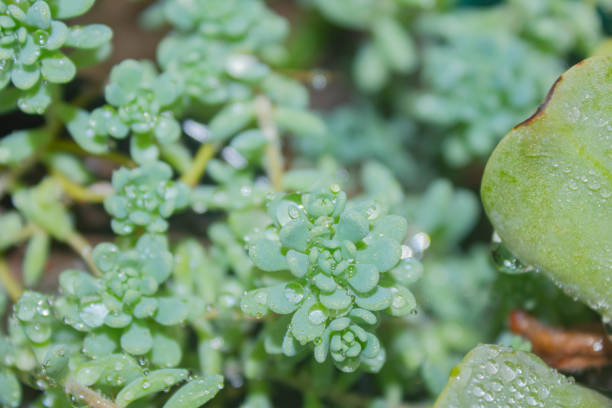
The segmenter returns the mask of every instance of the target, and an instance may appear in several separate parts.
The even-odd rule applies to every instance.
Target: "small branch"
[[[509,317],[509,324],[511,331],[526,338],[531,342],[533,351],[554,368],[565,371],[579,371],[590,368],[601,367],[612,363],[612,345],[603,331],[583,331],[555,328],[544,324],[522,310],[514,310]]]
[[[66,239],[66,243],[76,252],[77,252],[86,263],[94,275],[99,276],[103,276],[95,264],[92,257],[92,248],[88,241],[77,232],[75,231]]]
[[[95,391],[78,383],[72,379],[68,379],[65,384],[65,391],[83,402],[91,408],[118,408],[118,406],[113,402],[104,397]]]
[[[80,185],[80,184],[74,182],[59,172],[50,168],[50,172],[53,176],[60,184],[65,193],[69,195],[73,199],[78,202],[93,203],[102,203],[106,196],[95,192],[90,189]]]
[[[258,120],[258,124],[268,141],[268,145],[266,149],[266,172],[275,190],[282,191],[283,159],[280,143],[279,132],[277,127],[273,119],[273,115],[272,104],[266,96],[258,95],[255,101],[255,108]]]
[[[81,156],[88,156],[101,158],[122,166],[129,168],[133,168],[137,167],[136,163],[128,157],[122,154],[116,152],[112,152],[95,155],[86,151],[72,141],[66,140],[53,140],[49,146],[49,150],[58,151],[75,154]]]
[[[180,180],[191,187],[194,187],[198,182],[204,173],[209,160],[214,156],[216,148],[212,144],[208,143],[203,143],[200,147],[197,152],[189,169],[181,176]]]
[[[15,304],[23,292],[23,289],[21,285],[15,278],[11,273],[9,268],[4,259],[0,257],[0,281],[14,304]]]

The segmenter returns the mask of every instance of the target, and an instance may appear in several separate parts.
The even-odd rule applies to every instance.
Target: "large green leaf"
[[[484,173],[481,192],[485,209],[492,223],[505,244],[519,259],[544,271],[567,292],[577,297],[605,316],[612,317],[612,71],[612,57],[593,57],[574,66],[558,79],[546,99],[533,116],[515,127],[499,144],[490,158]]]
[[[484,408],[511,407],[574,407],[589,408],[612,407],[612,402],[596,392],[574,383],[573,380],[565,377],[546,365],[542,360],[533,354],[496,345],[479,345],[465,356],[463,361],[451,371],[450,379],[433,408],[454,408],[478,406]]]

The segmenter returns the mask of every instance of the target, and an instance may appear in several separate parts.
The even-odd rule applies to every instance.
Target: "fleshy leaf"
[[[66,46],[85,49],[90,49],[98,47],[109,41],[112,37],[112,31],[106,25],[98,24],[91,24],[83,27],[78,26],[70,28],[70,31],[67,39],[65,43]]]
[[[161,370],[152,371],[149,375],[138,378],[134,380],[127,385],[118,393],[115,401],[118,406],[122,408],[134,401],[149,395],[154,394],[172,386],[177,383],[186,379],[188,375],[188,370],[182,369],[159,369]]]
[[[558,79],[545,100],[533,116],[515,127],[499,144],[489,160],[483,178],[481,192],[485,209],[493,225],[507,247],[524,263],[535,266],[548,274],[567,292],[583,301],[607,317],[612,317],[612,264],[612,160],[610,143],[612,128],[605,126],[612,113],[612,84],[610,77],[612,70],[612,57],[592,57],[573,67]]]
[[[63,19],[75,17],[79,16],[87,12],[94,4],[95,0],[57,0],[54,2],[55,6],[55,13],[54,15],[58,18]]]
[[[201,378],[197,378],[189,382],[176,391],[168,401],[164,404],[163,408],[198,408],[214,397],[223,387],[223,377],[219,375],[208,375]]]
[[[141,355],[147,353],[152,348],[153,340],[149,329],[139,324],[133,323],[130,327],[121,337],[121,347],[127,352],[134,355]]]
[[[0,404],[15,408],[20,406],[22,396],[22,392],[21,387],[17,378],[10,370],[6,369],[0,369]]]
[[[277,242],[265,239],[261,239],[254,242],[249,248],[249,255],[256,266],[265,271],[279,271],[288,269],[287,261],[281,252],[281,245]]]
[[[600,408],[612,406],[612,402],[601,395],[571,381],[548,366],[538,357],[530,353],[494,345],[479,345],[469,353],[459,365],[452,369],[449,380],[444,390],[436,402],[433,408],[447,408],[469,406],[477,406],[485,408],[494,408],[502,406],[580,407],[585,408]]]

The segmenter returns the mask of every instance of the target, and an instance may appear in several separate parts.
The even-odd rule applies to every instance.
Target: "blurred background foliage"
[[[175,261],[171,283],[164,289],[165,299],[188,298],[192,309],[221,317],[213,320],[189,318],[195,332],[168,341],[205,374],[224,373],[227,387],[210,405],[253,407],[283,406],[290,400],[310,408],[325,406],[427,406],[442,391],[452,367],[478,343],[496,342],[530,348],[508,333],[507,316],[515,308],[526,310],[544,322],[567,327],[597,321],[597,316],[534,271],[519,275],[501,273],[490,255],[492,231],[483,215],[477,193],[486,158],[506,132],[533,112],[557,77],[571,65],[595,52],[612,30],[612,2],[605,0],[271,0],[267,3],[227,0],[218,15],[190,9],[189,2],[165,1],[124,3],[126,19],[116,19],[115,2],[100,2],[79,23],[102,22],[113,28],[115,53],[107,63],[79,72],[77,80],[64,87],[63,98],[71,101],[105,83],[111,66],[126,57],[149,57],[159,66],[115,67],[104,97],[90,96],[78,108],[66,107],[58,113],[78,145],[66,152],[59,143],[19,183],[29,187],[11,200],[6,191],[15,180],[3,173],[0,248],[3,252],[2,273],[18,273],[25,252],[24,284],[51,293],[59,271],[75,263],[62,243],[79,249],[78,229],[91,243],[109,239],[110,218],[86,200],[61,200],[58,192],[75,184],[91,186],[96,194],[108,193],[111,167],[97,157],[81,160],[83,149],[103,154],[111,142],[139,163],[159,157],[184,176],[199,157],[194,153],[202,136],[214,142],[217,157],[208,162],[206,176],[191,192],[190,210],[174,217],[169,227]],[[301,191],[338,182],[353,200],[377,199],[388,213],[406,217],[414,257],[422,262],[419,282],[410,287],[417,300],[418,313],[380,322],[379,336],[388,360],[378,375],[337,372],[330,361],[318,365],[307,352],[288,357],[266,352],[268,332],[248,319],[235,323],[242,293],[257,282],[255,267],[244,250],[248,231],[268,224],[263,205],[274,181],[264,179],[264,151],[269,141],[256,123],[257,94],[265,94],[275,110],[278,128],[289,136],[279,141],[286,169],[281,188]],[[19,350],[14,359],[0,359],[0,374],[12,369],[36,389],[35,379],[27,376],[35,357],[17,326],[41,323],[10,319],[7,334]],[[8,134],[18,129],[37,129],[42,122],[23,109],[3,115],[0,144],[10,145]],[[145,136],[139,121],[151,111],[163,114],[159,138]],[[181,83],[176,95],[155,95],[166,103],[153,107],[150,83]],[[610,393],[612,385],[604,374],[578,373],[578,378]],[[114,129],[87,128],[95,114],[118,121]],[[67,402],[50,390],[46,401],[32,402],[32,406],[58,407]],[[125,227],[120,206],[107,203],[117,231]],[[142,82],[122,81],[119,71],[132,69]],[[164,231],[173,207],[163,215],[152,214]],[[7,311],[6,287],[0,294],[0,311]],[[11,167],[17,159],[1,155],[0,164]],[[133,90],[140,96],[127,102],[120,96]],[[128,16],[138,16],[143,28],[136,30]],[[164,167],[159,181],[152,178],[149,183],[168,183]],[[170,337],[173,329],[162,327],[159,336]],[[39,182],[46,167],[55,175]],[[134,242],[119,240],[120,248],[127,250]],[[47,226],[41,216],[55,215]],[[180,179],[192,187],[199,180]],[[130,132],[134,133],[130,143],[122,139]],[[60,330],[53,336],[72,336]]]

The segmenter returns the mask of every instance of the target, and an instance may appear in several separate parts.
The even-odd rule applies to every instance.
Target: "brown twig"
[[[603,330],[573,330],[550,327],[522,310],[514,310],[509,317],[509,323],[511,331],[526,338],[531,342],[533,352],[539,356],[551,366],[562,371],[580,371],[591,368],[603,367],[612,363],[612,345]]]

